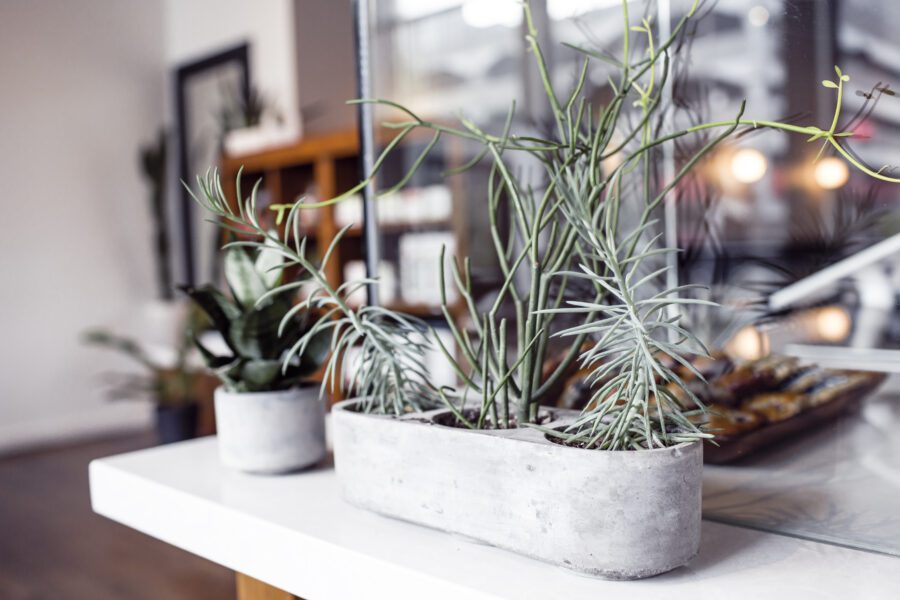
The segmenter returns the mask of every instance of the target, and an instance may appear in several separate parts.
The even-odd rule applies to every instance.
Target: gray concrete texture
[[[612,579],[637,579],[659,574],[688,563],[699,552],[702,482],[702,446],[700,442],[644,451],[599,451],[567,447],[547,440],[544,433],[530,428],[490,431],[476,431],[434,424],[434,417],[448,414],[442,410],[396,418],[355,412],[352,400],[337,404],[332,411],[336,471],[347,502],[381,514],[468,537],[588,575]],[[564,426],[573,415],[557,416],[547,427]]]
[[[326,454],[323,404],[316,386],[274,392],[232,393],[219,386],[215,393],[215,407],[220,457],[225,466],[246,472],[270,474],[287,473],[318,463]]]

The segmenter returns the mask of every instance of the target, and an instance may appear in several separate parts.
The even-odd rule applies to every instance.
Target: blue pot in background
[[[196,438],[198,415],[198,405],[194,403],[180,405],[156,407],[156,423],[158,439],[161,444],[166,444]]]

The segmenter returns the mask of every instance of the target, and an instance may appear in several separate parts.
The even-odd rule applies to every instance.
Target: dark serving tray
[[[863,399],[875,391],[886,379],[886,375],[881,375],[844,392],[824,404],[811,408],[783,421],[766,424],[759,428],[737,436],[726,438],[717,438],[714,442],[708,441],[704,443],[704,463],[716,465],[730,463],[745,457],[757,451],[800,436],[806,432],[820,427],[836,420],[842,415],[858,409]]]

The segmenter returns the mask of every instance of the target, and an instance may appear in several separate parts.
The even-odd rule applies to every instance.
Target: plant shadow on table
[[[753,547],[762,543],[764,536],[769,535],[755,530],[729,526],[704,520],[702,526],[701,547],[698,555],[687,565],[648,580],[656,582],[665,581],[678,582],[719,577],[738,570],[756,569],[764,565],[782,562],[790,553],[786,546],[762,554],[752,552]],[[732,561],[733,557],[740,554],[743,558],[739,561]],[[730,560],[734,566],[724,567]]]
[[[269,477],[290,476],[327,471],[334,471],[334,459],[333,452],[329,449],[324,457],[316,463],[310,466],[297,469],[278,475],[262,475]]]
[[[826,476],[827,468],[805,470],[805,481],[800,482],[796,477],[797,465],[808,463],[810,454],[805,451],[811,441],[815,448],[821,448],[820,432],[810,432],[798,440],[783,443],[727,466],[707,466],[704,476],[703,514],[701,545],[699,555],[686,566],[660,576],[673,581],[721,576],[729,571],[752,569],[785,560],[792,550],[780,545],[763,553],[753,553],[753,547],[761,544],[770,533],[793,528],[796,523],[818,519],[835,512],[830,497],[824,491],[816,489],[815,480]],[[793,473],[791,486],[778,479],[786,473]],[[733,567],[723,567],[736,555],[741,555],[740,562],[732,561]],[[831,457],[822,458],[820,453],[821,466],[825,468]]]
[[[241,477],[249,477],[262,480],[272,480],[276,482],[285,477],[292,477],[335,470],[333,453],[330,449],[323,458],[318,462],[309,466],[285,472],[270,473],[258,472],[246,472],[236,469],[230,469],[226,468],[228,472]]]

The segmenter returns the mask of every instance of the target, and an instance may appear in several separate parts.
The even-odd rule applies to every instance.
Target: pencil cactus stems
[[[279,327],[290,339],[282,359],[284,369],[289,369],[294,358],[312,352],[315,357],[323,347],[331,351],[325,365],[321,391],[331,388],[363,398],[362,406],[365,411],[395,414],[431,408],[437,404],[441,391],[429,381],[422,365],[422,357],[432,347],[425,323],[415,317],[393,312],[377,306],[366,306],[355,309],[348,304],[347,298],[372,280],[349,281],[336,288],[331,285],[323,269],[348,229],[338,231],[318,263],[308,256],[306,239],[300,234],[299,204],[286,211],[285,235],[281,237],[260,225],[257,208],[257,184],[246,199],[230,200],[225,196],[216,170],[197,177],[199,195],[192,194],[199,204],[218,217],[223,228],[244,234],[251,232],[254,239],[232,242],[226,246],[226,251],[247,249],[272,253],[280,258],[282,270],[293,267],[305,273],[302,280],[275,283],[263,297],[267,299],[296,289],[303,283],[311,290],[307,297],[283,314]],[[304,321],[304,327],[299,329],[292,323],[297,314],[310,314],[314,312],[319,316],[313,321]],[[349,349],[358,349],[356,360],[351,359]],[[241,171],[236,185],[240,186]]]
[[[513,103],[501,130],[490,133],[464,117],[456,127],[423,119],[411,110],[388,100],[362,99],[399,110],[403,119],[385,125],[397,132],[376,161],[370,177],[344,194],[321,202],[274,205],[280,223],[295,234],[291,242],[273,240],[282,254],[314,275],[321,286],[308,305],[326,309],[327,317],[312,329],[331,332],[334,355],[361,343],[370,362],[356,391],[367,398],[362,409],[397,414],[417,410],[439,399],[464,427],[540,427],[538,406],[555,400],[547,395],[576,362],[591,371],[595,390],[591,404],[569,428],[546,433],[568,444],[607,450],[660,448],[709,437],[690,417],[702,408],[671,367],[674,362],[691,369],[686,355],[706,352],[697,339],[682,325],[681,307],[705,302],[694,297],[691,286],[670,287],[666,282],[665,255],[676,250],[662,246],[656,214],[668,195],[712,149],[742,128],[770,128],[823,141],[863,172],[880,180],[899,181],[856,161],[843,144],[853,133],[838,128],[845,74],[825,86],[837,89],[835,116],[829,129],[745,118],[743,103],[732,119],[671,131],[663,114],[672,58],[688,22],[697,16],[697,3],[673,26],[671,36],[659,40],[649,19],[632,27],[627,1],[622,2],[624,32],[621,53],[615,58],[572,46],[584,56],[579,78],[566,95],[556,93],[527,2],[523,4],[526,40],[542,82],[552,123],[544,137],[514,131],[516,108]],[[348,287],[331,289],[304,254],[305,243],[299,235],[298,211],[338,203],[374,180],[388,155],[417,128],[432,132],[431,139],[394,188],[404,186],[444,136],[480,143],[481,149],[457,173],[487,161],[490,166],[486,194],[491,240],[503,278],[492,304],[481,312],[473,298],[468,263],[463,256],[439,263],[443,313],[459,353],[450,352],[438,338],[413,346],[424,326],[413,318],[375,306],[352,311],[344,300]],[[255,217],[255,200],[238,201],[238,211],[223,197],[215,173],[207,176],[200,201],[223,220],[255,231],[258,246],[273,242]],[[454,389],[433,386],[425,373],[414,368],[410,348],[420,349],[432,344],[441,349],[459,378]],[[717,135],[680,161],[668,181],[656,175],[659,147],[707,130]],[[604,105],[593,105],[587,78],[592,61],[600,57],[617,67],[619,76],[608,79],[611,96]],[[456,286],[471,325],[465,329],[454,320],[446,299],[446,287]],[[515,152],[530,159],[544,178],[538,184],[520,177],[509,156]],[[554,335],[570,342],[554,369],[544,371]],[[671,389],[681,389],[689,402],[676,402]],[[311,337],[308,331],[296,346],[301,350]],[[561,314],[577,323],[562,325]]]
[[[293,387],[320,368],[329,351],[328,340],[323,336],[312,337],[302,353],[290,352],[296,343],[314,325],[315,319],[308,311],[296,310],[286,290],[279,290],[283,275],[283,260],[278,251],[270,247],[257,248],[255,261],[246,248],[232,247],[225,251],[224,274],[231,293],[230,298],[212,285],[182,288],[196,305],[206,313],[215,329],[219,332],[230,353],[219,356],[195,338],[194,342],[207,365],[231,392],[277,391]]]

